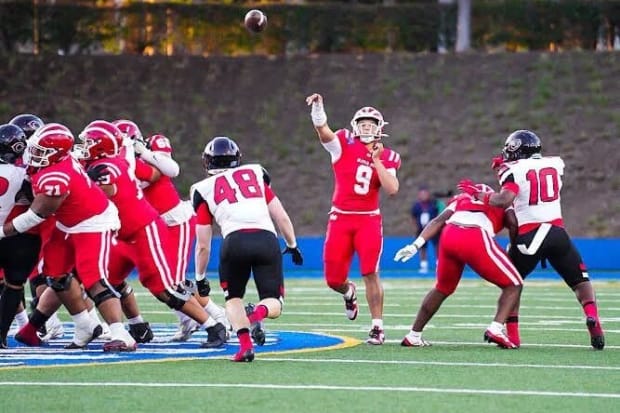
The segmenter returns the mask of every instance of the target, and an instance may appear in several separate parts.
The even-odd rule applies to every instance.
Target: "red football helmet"
[[[56,123],[48,123],[38,129],[27,141],[27,145],[23,160],[26,165],[37,168],[43,168],[59,162],[69,156],[75,140],[70,130],[64,125]]]
[[[172,147],[169,138],[162,134],[154,134],[147,139],[146,144],[147,148],[153,151],[160,152],[172,153]]]
[[[370,106],[359,109],[354,115],[351,124],[354,137],[359,137],[361,142],[366,143],[370,143],[374,141],[389,136],[383,133],[383,127],[388,124],[384,119],[381,113],[376,109]],[[363,120],[369,120],[373,121],[374,125],[370,125],[360,128],[359,122]]]
[[[113,124],[106,122],[109,125],[103,125],[100,123],[106,121],[98,121],[90,123],[79,135],[80,144],[76,145],[78,154],[81,159],[88,160],[94,160],[102,157],[117,156],[122,146],[122,139],[120,131]],[[111,125],[114,129],[109,128]]]
[[[117,126],[125,138],[128,138],[132,140],[138,140],[144,142],[143,136],[137,124],[130,120],[120,119],[113,122],[114,125]]]

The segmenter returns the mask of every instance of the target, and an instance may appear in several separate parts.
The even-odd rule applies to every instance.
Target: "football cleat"
[[[4,349],[8,349],[7,337],[0,337],[0,350]]]
[[[605,345],[604,334],[600,322],[596,318],[592,317],[587,317],[586,323],[591,339],[591,345],[594,349],[599,350],[603,350]]]
[[[141,322],[143,323],[129,324],[129,333],[137,343],[147,343],[151,341],[154,337],[153,333],[148,322]]]
[[[405,336],[401,342],[401,346],[406,347],[424,347],[431,346],[432,344],[422,338],[421,337],[416,339],[411,337],[409,335]]]
[[[352,288],[353,292],[351,298],[347,299],[343,297],[345,305],[345,314],[349,320],[356,320],[358,313],[358,309],[356,291],[356,287],[353,282],[349,282],[349,284]]]
[[[487,329],[484,334],[484,341],[497,344],[500,347],[506,349],[517,349],[518,346],[511,342],[505,334],[501,331],[497,332],[493,332],[489,329]]]
[[[376,345],[381,345],[385,342],[385,337],[384,330],[380,328],[377,326],[373,326],[369,333],[369,337],[366,341],[367,344]]]
[[[15,339],[25,345],[30,346],[40,346],[43,344],[40,338],[37,334],[36,328],[32,324],[28,323],[18,331],[15,335]]]
[[[255,356],[254,353],[253,349],[249,349],[243,350],[243,349],[236,353],[231,360],[231,361],[236,362],[251,362],[253,361]]]
[[[200,328],[199,324],[194,320],[188,317],[182,320],[179,325],[179,329],[175,333],[170,341],[177,342],[183,342],[188,341],[192,334]]]
[[[97,338],[102,334],[103,330],[102,325],[98,324],[91,330],[83,330],[76,327],[74,335],[72,342],[64,347],[66,349],[83,349],[93,340]]]
[[[64,335],[64,328],[62,324],[58,318],[50,318],[45,325],[45,334],[41,336],[41,341],[47,341],[55,339],[61,339]]]
[[[221,323],[218,323],[213,326],[206,328],[208,336],[207,341],[201,344],[201,348],[218,348],[224,346],[227,340],[227,331],[225,326]]]
[[[252,323],[250,327],[250,334],[255,344],[259,346],[264,346],[266,339],[264,328],[264,324],[261,320],[261,322]],[[245,308],[246,313],[247,317],[253,313],[255,308],[254,304],[248,303]]]
[[[103,344],[103,352],[134,352],[137,348],[137,343],[132,339],[133,343],[127,343],[122,340],[112,340]]]

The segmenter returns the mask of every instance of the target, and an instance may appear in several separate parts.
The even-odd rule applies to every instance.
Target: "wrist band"
[[[426,241],[424,238],[420,237],[418,237],[413,243],[414,246],[418,249],[422,248],[425,245]]]

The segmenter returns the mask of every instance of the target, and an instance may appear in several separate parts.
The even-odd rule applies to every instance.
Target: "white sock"
[[[413,330],[409,330],[411,331],[406,335],[409,337],[413,339],[417,340],[421,339],[422,335],[422,332],[417,332]]]
[[[28,323],[28,315],[26,310],[22,310],[22,311],[16,314],[15,317],[15,321],[19,329]]]
[[[88,330],[93,322],[87,310],[85,310],[77,314],[71,316],[75,324],[76,329],[78,328]]]
[[[127,333],[122,322],[117,322],[109,325],[110,330],[112,337],[118,338],[122,337]]]
[[[223,316],[224,316],[224,310],[210,299],[209,300],[207,304],[204,308],[207,313],[212,317],[215,318],[219,318]]]
[[[206,330],[208,328],[213,326],[217,324],[217,323],[214,318],[210,316],[206,321],[206,322],[201,325],[201,328]]]
[[[504,328],[503,324],[495,321],[494,321],[490,324],[489,329],[493,332],[503,332],[503,328]]]
[[[420,262],[420,268],[424,269],[428,269],[428,261],[426,260]]]
[[[127,321],[129,325],[139,324],[140,323],[144,323],[144,321],[141,315],[138,315],[138,316],[130,318]]]
[[[376,326],[380,328],[381,329],[383,329],[383,320],[381,319],[372,319],[372,323],[371,324],[373,327]]]
[[[92,309],[88,311],[88,313],[91,319],[99,324],[102,324],[95,306]]]
[[[353,285],[350,283],[349,282],[347,291],[343,294],[343,297],[347,300],[348,300],[352,299],[354,292]]]

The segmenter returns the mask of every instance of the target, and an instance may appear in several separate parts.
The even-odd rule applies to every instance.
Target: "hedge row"
[[[394,6],[334,3],[328,4],[288,5],[275,4],[262,7],[269,19],[268,29],[260,35],[250,35],[241,24],[247,8],[239,5],[134,4],[119,9],[91,7],[87,5],[41,5],[34,10],[32,2],[0,3],[0,52],[33,49],[34,32],[38,32],[38,51],[67,54],[94,53],[215,54],[230,55],[252,53],[284,54],[289,53],[378,51],[392,50],[413,52],[435,50],[441,32],[449,47],[455,41],[457,6],[436,3],[398,3]],[[479,49],[502,47],[535,50],[546,49],[551,44],[567,49],[576,48],[591,49],[595,47],[601,30],[620,30],[620,0],[599,1],[555,0],[475,0],[472,16],[472,44]]]

